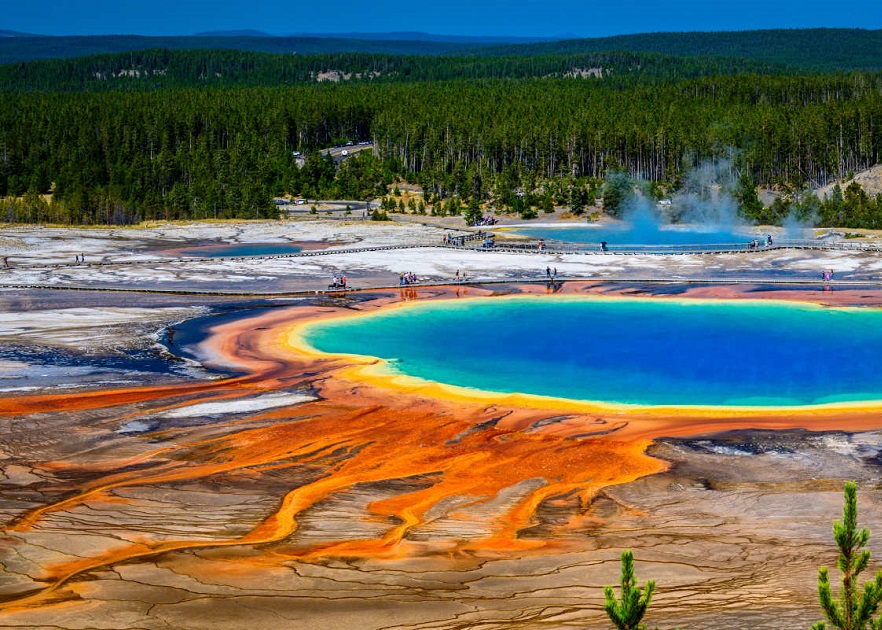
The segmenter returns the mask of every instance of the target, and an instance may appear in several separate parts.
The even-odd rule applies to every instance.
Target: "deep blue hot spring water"
[[[792,406],[861,400],[882,400],[882,309],[828,308],[807,304],[770,301],[734,301],[566,297],[499,298],[428,302],[357,317],[317,322],[306,327],[303,339],[319,351],[373,356],[387,360],[393,371],[437,382],[497,392],[517,392],[570,399],[650,405],[747,406]]]

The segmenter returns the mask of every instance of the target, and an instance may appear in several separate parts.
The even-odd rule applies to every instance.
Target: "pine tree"
[[[756,221],[760,219],[764,211],[764,207],[758,196],[756,187],[748,171],[744,169],[739,178],[735,195],[740,207],[741,215],[749,220]]]
[[[483,217],[482,212],[477,198],[471,196],[465,214],[465,218],[467,225],[475,225]]]
[[[607,174],[606,181],[603,187],[602,194],[604,211],[608,215],[614,217],[618,217],[623,213],[625,204],[634,194],[634,182],[627,172],[623,171],[612,171]]]
[[[844,489],[845,499],[842,521],[835,521],[833,525],[834,539],[839,550],[838,568],[842,573],[842,587],[838,601],[834,600],[831,589],[827,567],[819,568],[818,587],[820,603],[826,618],[832,626],[840,630],[882,630],[882,618],[873,622],[872,618],[882,601],[882,572],[877,572],[873,581],[865,584],[860,594],[857,582],[858,575],[866,569],[871,555],[869,550],[863,548],[869,540],[870,532],[867,528],[857,529],[857,513],[856,486],[854,482],[847,482]],[[812,625],[812,630],[826,630],[827,624],[822,621]]]
[[[549,214],[554,212],[553,198],[550,189],[545,191],[541,201],[541,205],[543,212]]]
[[[604,586],[605,604],[604,608],[607,615],[618,630],[644,630],[645,626],[641,622],[652,597],[655,587],[655,582],[651,580],[642,588],[638,585],[634,574],[633,555],[630,550],[624,550],[621,555],[622,570],[621,575],[621,601],[616,599],[612,586]]]

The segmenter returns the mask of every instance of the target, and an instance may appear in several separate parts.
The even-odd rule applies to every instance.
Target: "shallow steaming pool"
[[[592,225],[581,225],[559,226],[516,227],[505,231],[537,239],[554,240],[573,243],[588,244],[599,244],[605,241],[611,249],[619,246],[650,245],[744,245],[756,238],[761,239],[766,236],[753,232],[724,229],[700,229],[694,226],[662,226],[651,224],[636,226],[630,224]]]

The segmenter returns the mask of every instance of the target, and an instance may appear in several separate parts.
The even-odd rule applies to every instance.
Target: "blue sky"
[[[314,32],[367,32],[420,31],[440,34],[546,36],[565,34],[589,37],[638,32],[822,27],[882,28],[882,9],[879,0],[850,0],[833,4],[819,0],[750,0],[731,2],[712,0],[455,0],[424,2],[417,0],[253,0],[149,0],[0,0],[0,29],[55,35],[112,34],[176,35],[213,30],[256,29],[275,34]]]

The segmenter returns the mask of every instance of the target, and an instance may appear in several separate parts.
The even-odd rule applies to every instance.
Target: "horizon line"
[[[627,36],[683,34],[754,33],[760,32],[785,31],[847,30],[868,32],[882,31],[882,28],[868,28],[856,26],[801,26],[795,27],[752,28],[740,29],[701,29],[621,32],[601,35],[584,35],[573,33],[542,35],[496,34],[479,34],[439,33],[423,31],[382,31],[318,32],[277,34],[249,28],[237,29],[219,29],[186,33],[151,34],[132,32],[47,34],[30,32],[13,29],[1,29],[0,39],[30,38],[81,37],[201,37],[273,39],[301,38],[332,39],[360,39],[360,36],[370,36],[378,41],[385,41],[376,37],[381,35],[396,36],[398,41],[421,41],[404,39],[400,37],[407,35],[442,38],[459,38],[467,40],[493,39],[500,40],[509,39],[532,40],[524,43],[542,43],[548,41],[559,41],[593,39],[604,39]]]

